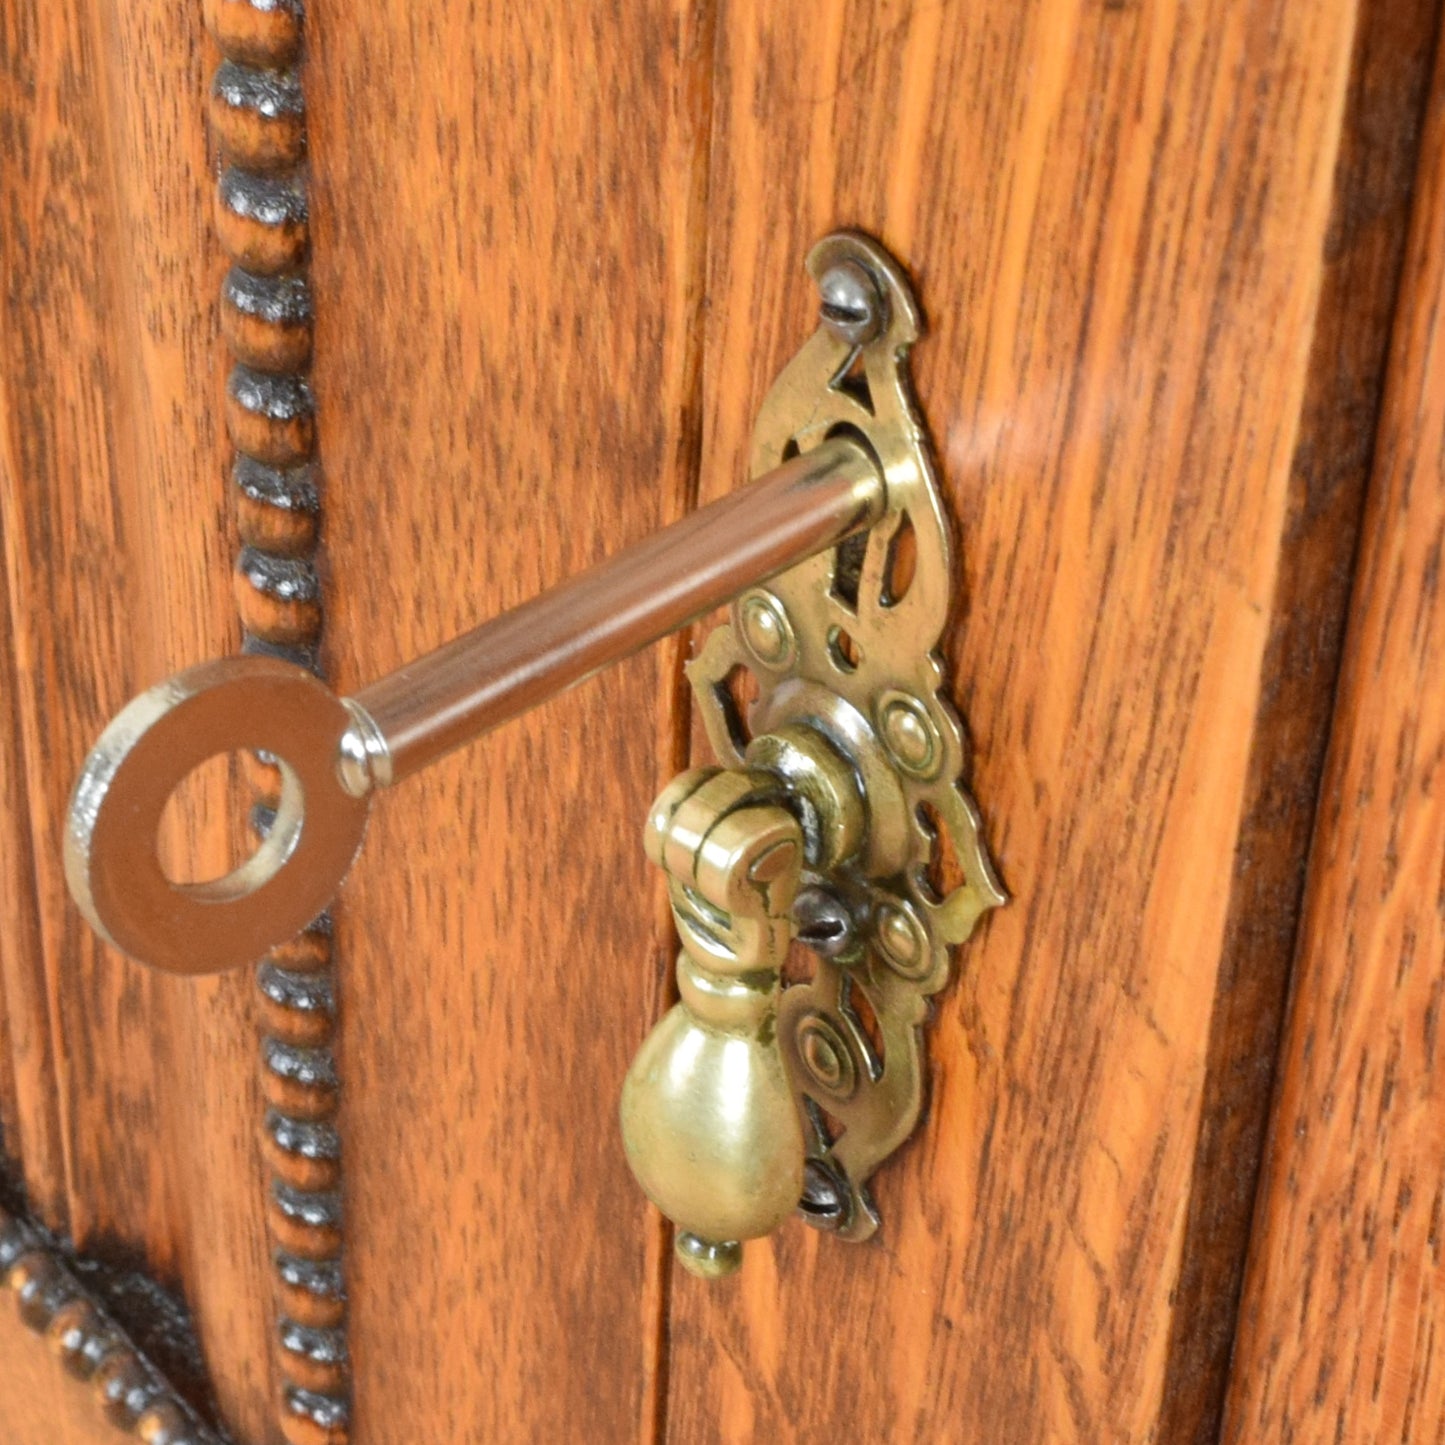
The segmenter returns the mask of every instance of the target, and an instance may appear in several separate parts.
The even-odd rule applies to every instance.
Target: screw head
[[[804,1188],[799,1203],[799,1209],[807,1223],[821,1230],[837,1230],[844,1224],[848,1211],[848,1188],[831,1167],[817,1158],[809,1158],[805,1164]]]
[[[821,301],[821,322],[838,338],[851,346],[859,346],[876,338],[883,330],[886,309],[884,299],[871,273],[857,261],[845,260],[829,268],[819,282]]]
[[[900,769],[911,776],[924,779],[934,776],[941,765],[942,751],[941,739],[923,704],[917,699],[902,693],[885,694],[880,710],[880,731],[891,758]]]
[[[792,905],[791,916],[796,926],[796,937],[821,957],[833,959],[844,956],[853,949],[855,942],[854,920],[846,905],[831,890],[812,884],[800,891]]]
[[[771,668],[784,668],[790,663],[795,647],[794,633],[785,609],[779,599],[767,591],[759,590],[746,595],[739,607],[739,616],[744,642],[760,663]]]

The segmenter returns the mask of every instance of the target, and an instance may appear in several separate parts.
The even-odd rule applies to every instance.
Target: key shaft
[[[398,781],[477,737],[695,620],[744,591],[878,521],[886,507],[886,488],[879,466],[859,442],[840,435],[787,462],[760,478],[360,690],[349,700],[365,738],[371,781],[382,786]]]

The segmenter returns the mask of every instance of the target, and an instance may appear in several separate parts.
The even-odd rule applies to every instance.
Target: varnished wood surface
[[[1436,1441],[1445,1438],[1441,1226],[1445,1205],[1445,1094],[1438,1043],[1445,953],[1445,810],[1445,595],[1440,586],[1445,542],[1445,281],[1445,63],[1437,68],[1424,151],[1331,748],[1310,864],[1309,885],[1266,1172],[1258,1209],[1224,1440]]]
[[[757,401],[813,322],[801,257],[818,233],[845,222],[876,231],[914,271],[934,327],[916,362],[960,532],[961,612],[950,650],[975,744],[974,782],[1013,902],[960,957],[961,981],[937,1002],[932,1110],[920,1137],[878,1182],[885,1231],[860,1250],[791,1227],[719,1290],[670,1274],[666,1236],[623,1168],[614,1101],[629,1056],[666,1000],[672,933],[638,840],[645,805],[689,752],[676,645],[603,677],[385,797],[337,917],[356,1440],[640,1440],[1213,1439],[1393,296],[1434,2],[855,5],[501,9],[308,6],[306,80],[328,671],[348,689],[675,516],[740,481]],[[254,1006],[249,980],[159,980],[95,946],[62,890],[58,833],[73,772],[105,718],[140,685],[233,645],[221,325],[239,356],[257,338],[215,300],[224,262],[213,239],[204,100],[213,63],[198,6],[13,3],[0,14],[0,275],[0,518],[8,609],[0,756],[0,1118],[38,1210],[89,1248],[138,1251],[192,1301],[227,1420],[248,1443],[275,1437]],[[1329,1241],[1282,1186],[1262,1222],[1231,1428],[1310,1431],[1348,1401],[1385,1429],[1439,1417],[1425,1312],[1397,1307],[1402,1291],[1426,1298],[1433,1183],[1388,1163],[1356,1185],[1357,1214]],[[1323,1110],[1318,1071],[1360,1061],[1387,1110],[1361,1156],[1321,1129],[1276,1148],[1306,1197],[1335,1203],[1345,1162],[1445,1143],[1402,1076],[1432,1005],[1422,965],[1393,987],[1402,1053],[1360,1035],[1392,935],[1340,956],[1321,926],[1350,894],[1343,863],[1310,896],[1322,988],[1353,1006],[1329,1062],[1292,1063],[1283,1107]],[[1419,1340],[1370,1335],[1381,1387],[1319,1346],[1339,1306],[1313,1291],[1295,1324],[1293,1280],[1381,1237],[1388,1204],[1402,1232],[1345,1281],[1353,1302]],[[14,1429],[31,1429],[49,1362],[0,1323],[0,1388],[23,1376]],[[1393,564],[1377,495],[1373,598],[1394,566],[1422,577],[1430,516]],[[1413,643],[1421,696],[1440,659],[1375,603],[1376,657]],[[1417,335],[1390,435],[1440,386]],[[1376,858],[1391,821],[1338,817],[1339,858]],[[1385,747],[1433,722],[1356,707],[1361,742]],[[194,812],[180,830],[201,862],[219,857],[227,829]],[[1406,301],[1428,311],[1439,274],[1416,267]],[[242,250],[265,240],[222,212],[222,234]],[[295,147],[294,135],[245,131],[238,145]],[[49,1438],[89,1440],[57,1404]]]
[[[1203,1218],[1240,1255],[1266,1089],[1241,1089],[1271,1031],[1230,1013],[1231,974],[1243,970],[1277,1000],[1289,965],[1290,879],[1304,848],[1298,813],[1270,837],[1261,789],[1308,800],[1317,771],[1322,709],[1290,731],[1270,715],[1282,651],[1328,697],[1335,670],[1328,606],[1290,615],[1303,578],[1348,571],[1355,526],[1348,504],[1314,541],[1303,526],[1305,397],[1338,394],[1315,344],[1354,53],[1355,7],[1338,4],[1221,4],[729,7],[721,25],[711,180],[703,496],[732,485],[760,395],[804,326],[805,296],[758,306],[817,233],[843,221],[877,232],[916,274],[933,330],[916,352],[921,391],[960,528],[962,609],[950,650],[974,744],[974,785],[1011,902],[962,953],[960,981],[935,1009],[932,1112],[918,1139],[877,1183],[885,1223],[876,1244],[853,1250],[795,1227],[755,1253],[730,1289],[675,1282],[668,1429],[673,1441],[865,1439],[1054,1441],[1210,1438],[1226,1359],[1217,1338],[1195,1339],[1231,1307],[1205,1298],[1216,1277],[1188,1281],[1182,1251]],[[1371,392],[1392,277],[1388,253],[1354,273],[1374,336],[1362,340],[1356,444],[1368,447]],[[1277,896],[1250,903],[1240,837],[1245,830],[1281,883]],[[1214,1168],[1200,1138],[1244,1106],[1241,1156]],[[1282,927],[1242,950],[1234,940],[1255,905],[1283,911]],[[1313,656],[1294,627],[1325,632]]]
[[[39,923],[24,772],[17,718],[11,713],[0,724],[0,921],[0,1123],[0,1170],[18,1170],[20,1158],[32,1161],[32,1187],[37,1206],[53,1216],[63,1206],[64,1170],[53,1085],[54,1065],[40,960]],[[0,588],[0,688],[7,699],[18,696],[13,643],[13,611],[6,586]]]
[[[229,591],[230,540],[222,465],[221,355],[214,300],[223,260],[212,238],[204,95],[209,70],[199,5],[17,2],[0,8],[0,276],[0,502],[12,630],[14,694],[6,687],[4,725],[19,745],[0,742],[5,800],[24,799],[19,817],[7,811],[5,843],[27,830],[31,910],[0,930],[0,951],[23,1122],[18,1134],[29,1195],[48,1223],[98,1253],[142,1257],[193,1306],[225,1411],[242,1435],[265,1440],[271,1411],[264,1197],[257,1148],[256,1028],[248,978],[195,981],[162,978],[101,948],[70,902],[61,873],[61,836],[69,791],[82,759],[108,717],[135,692],[182,666],[234,648],[237,637]],[[226,829],[193,816],[187,826],[198,864],[218,863]]]
[[[681,514],[694,465],[698,290],[709,47],[689,6],[479,8],[462,2],[356,8],[321,0],[307,7],[307,96],[316,335],[313,375],[324,483],[327,671],[343,689],[353,688]],[[662,1288],[659,1228],[624,1166],[615,1101],[631,1054],[658,1010],[673,951],[640,842],[646,808],[679,759],[674,645],[609,673],[379,798],[363,855],[337,907],[345,1209],[356,1442],[449,1441],[651,1438]]]
[[[94,1269],[67,1258],[37,1226],[0,1205],[0,1417],[7,1441],[45,1440],[67,1445],[124,1437],[144,1445],[222,1445],[197,1410],[213,1411],[209,1392],[198,1373],[194,1339],[171,1301],[159,1294],[147,1277],[130,1274],[100,1277]]]
[[[1420,129],[1439,15],[1439,0],[1393,0],[1360,8],[1305,386],[1293,455],[1239,831],[1233,851],[1228,910],[1218,969],[1179,1277],[1173,1291],[1167,1378],[1157,1428],[1160,1441],[1214,1445],[1218,1436],[1287,988],[1341,650],[1355,548],[1368,478],[1416,170]]]

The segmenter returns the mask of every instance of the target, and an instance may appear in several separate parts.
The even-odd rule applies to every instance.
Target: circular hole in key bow
[[[156,836],[157,856],[164,874],[175,887],[213,897],[238,896],[255,890],[280,868],[293,851],[300,832],[302,800],[299,782],[290,768],[272,755],[236,751],[217,753],[191,770],[173,789],[162,812]]]

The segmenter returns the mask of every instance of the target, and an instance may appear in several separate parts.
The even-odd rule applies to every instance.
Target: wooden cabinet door
[[[0,1207],[0,1416],[13,1440],[284,1441],[833,1441],[1435,1440],[1445,1426],[1435,1342],[1443,1113],[1432,1082],[1441,957],[1440,279],[1445,83],[1434,77],[1436,0],[1036,0],[475,5],[279,0],[6,0],[0,7],[0,630],[0,1117],[7,1171]],[[815,323],[806,248],[843,224],[878,235],[912,272],[930,325],[913,361],[959,545],[947,662],[972,741],[971,781],[1009,899],[967,945],[930,1021],[931,1101],[920,1133],[875,1181],[884,1228],[859,1247],[791,1223],[714,1287],[674,1269],[669,1233],[624,1168],[615,1101],[630,1056],[669,998],[674,939],[661,885],[639,847],[645,807],[670,775],[708,756],[680,672],[696,637],[679,636],[501,729],[381,799],[360,860],[328,915],[245,977],[162,978],[100,945],[67,898],[60,856],[69,787],[102,724],[134,692],[187,664],[243,647],[313,665],[344,693],[739,484],[760,399]],[[276,789],[264,764],[188,791],[165,840],[179,866],[214,872]]]

